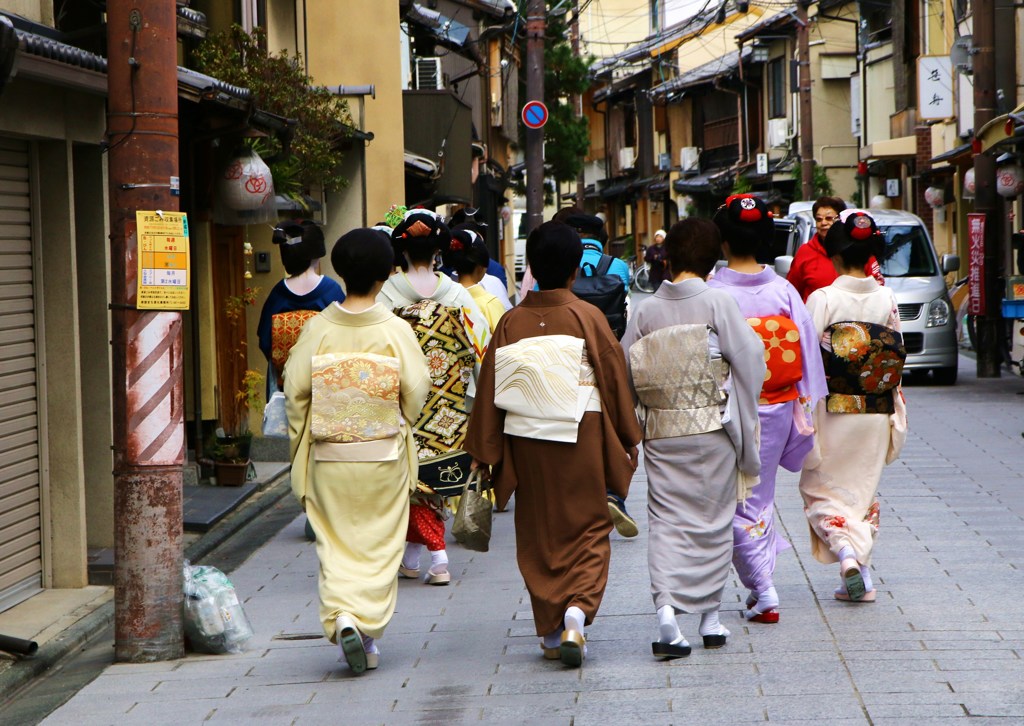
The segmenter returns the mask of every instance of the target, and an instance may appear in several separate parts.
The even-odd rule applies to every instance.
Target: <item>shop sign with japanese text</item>
[[[968,314],[973,315],[986,315],[985,282],[985,225],[986,215],[982,213],[969,213],[968,218],[968,240],[969,244],[968,261]]]
[[[933,120],[950,118],[954,116],[954,100],[952,67],[950,57],[946,56],[919,56],[918,61],[918,119]]]

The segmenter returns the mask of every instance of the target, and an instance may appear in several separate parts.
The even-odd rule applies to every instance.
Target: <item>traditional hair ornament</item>
[[[759,205],[759,200],[751,194],[735,194],[728,197],[724,205],[730,212],[734,216],[737,221],[744,223],[756,223],[771,215],[764,206],[762,201]]]
[[[404,205],[392,205],[389,209],[384,218],[385,224],[389,227],[393,228],[398,226],[404,219],[407,209]]]
[[[465,246],[462,241],[457,238],[454,235],[450,243],[449,248],[452,251],[459,252],[463,251]]]
[[[847,231],[851,239],[862,241],[869,239],[872,235],[877,233],[877,229],[874,229],[874,222],[872,218],[865,213],[861,212],[848,216],[846,223]]]

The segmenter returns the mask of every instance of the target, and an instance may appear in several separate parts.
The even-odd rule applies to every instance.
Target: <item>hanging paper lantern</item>
[[[258,209],[274,198],[274,187],[270,169],[258,154],[252,151],[248,151],[237,156],[231,160],[218,180],[218,194],[220,202],[229,210],[244,212]]]
[[[878,194],[871,197],[869,204],[869,209],[887,209],[891,208],[891,202],[889,198],[882,194]]]
[[[1008,164],[997,168],[996,173],[996,190],[999,195],[1005,198],[1014,198],[1024,193],[1024,171],[1019,164]]]
[[[974,168],[970,167],[965,173],[963,181],[963,197],[966,199],[973,199],[975,195],[975,175]]]
[[[938,208],[945,205],[944,190],[942,187],[928,186],[924,192],[924,198],[929,205],[934,208]]]

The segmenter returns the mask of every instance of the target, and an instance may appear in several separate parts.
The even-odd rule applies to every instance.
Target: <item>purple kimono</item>
[[[734,541],[733,564],[743,585],[757,594],[773,586],[772,577],[778,552],[790,547],[774,528],[774,500],[776,471],[780,464],[791,472],[800,471],[803,461],[813,444],[813,435],[800,432],[794,419],[794,401],[759,405],[761,470],[760,484],[754,487],[752,497],[737,506],[733,524]],[[800,402],[810,411],[816,402],[827,394],[827,390],[817,334],[809,313],[793,285],[766,266],[758,273],[743,273],[727,268],[718,269],[707,285],[727,291],[736,301],[745,318],[785,316],[794,322],[799,332],[803,377],[796,384]]]

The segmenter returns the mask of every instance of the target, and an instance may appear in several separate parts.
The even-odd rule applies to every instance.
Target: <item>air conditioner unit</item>
[[[441,58],[437,57],[421,57],[415,59],[415,86],[417,90],[438,90],[444,88]]]
[[[694,172],[699,171],[699,151],[698,147],[682,147],[680,151],[680,167],[683,172]]]
[[[671,158],[670,154],[666,153],[659,154],[658,167],[658,171],[669,171],[671,167]]]
[[[624,147],[619,150],[619,165],[621,169],[632,169],[635,165],[635,147]]]
[[[769,148],[776,148],[786,146],[790,139],[789,121],[785,118],[769,119],[767,128],[768,144]]]

